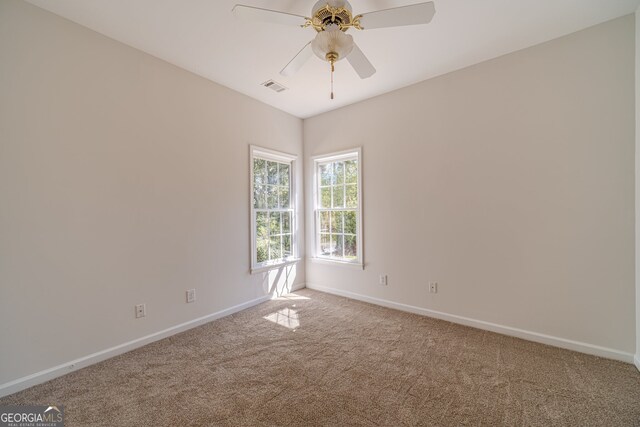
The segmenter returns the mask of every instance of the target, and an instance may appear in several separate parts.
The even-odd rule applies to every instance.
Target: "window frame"
[[[311,157],[313,164],[313,211],[314,221],[313,254],[312,261],[318,263],[337,265],[353,266],[364,270],[363,219],[362,176],[362,147],[324,154]],[[321,255],[320,247],[321,243],[320,216],[320,199],[319,201],[320,177],[319,169],[322,164],[357,159],[357,195],[358,201],[356,209],[356,228],[357,258],[351,261],[344,260]]]
[[[253,145],[250,145],[249,168],[249,174],[250,234],[250,271],[252,274],[262,272],[294,263],[300,260],[298,249],[298,240],[296,195],[296,172],[297,156],[290,154]],[[291,255],[287,257],[274,260],[269,260],[259,263],[257,261],[257,235],[256,222],[257,212],[264,209],[254,207],[254,158],[281,163],[289,163],[289,207],[287,211],[291,212],[290,231],[291,229]],[[278,211],[282,211],[280,207]]]

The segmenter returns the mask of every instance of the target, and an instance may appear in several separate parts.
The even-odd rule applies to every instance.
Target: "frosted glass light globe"
[[[329,61],[328,54],[337,54],[335,61],[341,60],[351,53],[354,45],[352,36],[345,34],[336,24],[331,24],[326,27],[324,31],[319,31],[311,44],[312,49],[316,56],[325,61]]]

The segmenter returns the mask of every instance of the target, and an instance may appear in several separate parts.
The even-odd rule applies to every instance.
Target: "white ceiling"
[[[377,73],[369,79],[361,80],[346,61],[336,63],[335,84],[336,99],[329,100],[329,66],[314,56],[294,77],[284,78],[278,73],[288,62],[315,34],[315,30],[236,20],[230,11],[236,2],[307,16],[316,0],[27,0],[32,3],[112,38],[299,117],[305,118],[558,37],[636,11],[640,0],[435,0],[436,13],[431,24],[364,31],[348,30],[360,47],[377,69]],[[355,14],[416,3],[422,0],[350,0]],[[290,89],[277,94],[259,84],[272,78]]]

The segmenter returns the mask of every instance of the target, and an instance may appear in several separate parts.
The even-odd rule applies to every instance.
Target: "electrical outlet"
[[[438,283],[436,282],[429,282],[429,292],[432,293],[437,293],[438,291]]]
[[[186,291],[186,301],[187,303],[191,303],[195,302],[196,298],[196,296],[195,289],[191,289]]]
[[[141,318],[146,316],[146,305],[144,304],[139,304],[135,306],[135,317],[137,318]]]
[[[381,274],[380,276],[379,274],[379,285],[383,286],[387,286],[388,282],[387,281],[387,275],[385,275]]]

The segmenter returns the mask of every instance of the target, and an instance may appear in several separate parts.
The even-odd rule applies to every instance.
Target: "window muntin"
[[[294,222],[293,191],[293,166],[295,157],[285,154],[253,147],[251,161],[252,213],[252,269],[280,264],[294,258],[295,254]]]
[[[337,155],[331,155],[315,159],[316,191],[315,203],[316,223],[316,257],[324,259],[357,264],[362,264],[362,254],[360,194],[360,170],[359,151]]]

